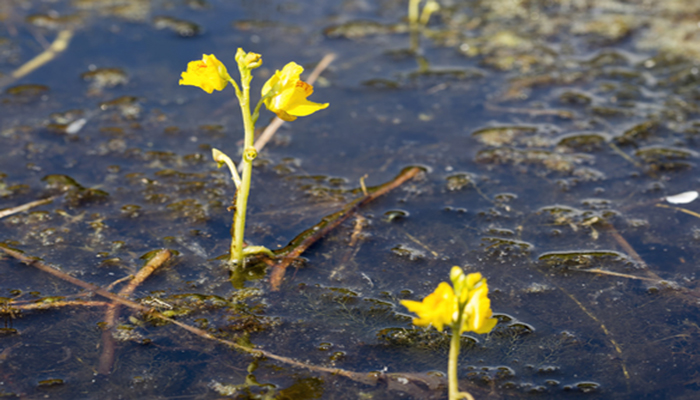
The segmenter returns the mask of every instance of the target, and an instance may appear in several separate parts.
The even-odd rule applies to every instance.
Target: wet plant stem
[[[250,109],[250,83],[252,76],[249,69],[239,67],[241,78],[241,90],[235,90],[239,100],[245,133],[243,153],[241,162],[242,168],[241,179],[241,183],[237,190],[235,208],[233,219],[232,240],[230,248],[230,255],[229,262],[233,265],[243,265],[244,261],[243,244],[245,225],[247,205],[250,189],[252,170],[252,161],[257,155],[254,145],[254,123]],[[231,80],[236,88],[235,81]]]
[[[413,25],[417,24],[419,15],[419,4],[421,0],[409,0],[408,15],[408,19],[410,24]]]
[[[457,400],[458,398],[459,392],[457,376],[457,365],[460,348],[460,342],[459,325],[455,324],[452,328],[452,334],[448,362],[448,392],[449,400]]]
[[[457,321],[454,322],[451,327],[452,334],[448,359],[448,400],[460,400],[465,399],[470,400],[474,400],[473,396],[466,392],[460,392],[457,375],[457,370],[458,358],[460,350],[461,340],[461,335],[460,331],[463,324],[464,312],[466,306],[466,302],[459,302],[459,311]]]

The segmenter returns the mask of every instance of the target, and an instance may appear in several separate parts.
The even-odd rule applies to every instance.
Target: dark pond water
[[[258,399],[333,399],[447,398],[443,383],[449,337],[414,325],[399,300],[424,298],[457,265],[487,276],[499,324],[490,335],[464,336],[459,371],[461,386],[480,398],[565,398],[694,399],[700,390],[700,328],[696,269],[700,258],[699,203],[670,204],[664,197],[698,189],[700,48],[699,3],[693,0],[646,1],[568,0],[444,0],[412,52],[405,22],[407,1],[155,0],[2,0],[0,10],[0,208],[10,208],[55,195],[54,202],[0,218],[0,241],[86,282],[104,287],[139,270],[148,252],[167,247],[175,256],[137,288],[131,298],[217,337],[314,366],[311,370],[285,361],[254,357],[122,306],[109,375],[99,374],[106,307],[76,304],[42,310],[19,309],[39,302],[105,299],[7,256],[0,259],[0,398],[123,399]],[[176,84],[187,63],[212,52],[235,72],[233,56],[237,47],[263,54],[264,63],[253,79],[253,96],[274,70],[293,60],[310,70],[329,52],[338,56],[317,82],[311,100],[331,103],[326,110],[284,125],[256,161],[246,235],[248,242],[277,249],[357,197],[363,176],[368,187],[388,182],[408,166],[421,166],[426,172],[372,202],[310,248],[286,273],[280,291],[271,291],[268,267],[261,263],[231,273],[220,259],[228,252],[233,186],[225,171],[211,160],[211,147],[236,155],[243,130],[232,90],[211,94]],[[61,35],[72,33],[66,49],[36,69],[18,78],[14,74]],[[315,367],[341,368],[358,374],[329,374]],[[264,126],[273,116],[265,110],[258,125]]]

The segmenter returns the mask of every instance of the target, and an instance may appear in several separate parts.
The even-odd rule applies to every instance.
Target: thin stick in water
[[[55,196],[44,199],[38,200],[31,202],[18,206],[4,209],[0,210],[0,218],[2,218],[18,213],[28,210],[35,207],[51,203],[56,197]]]

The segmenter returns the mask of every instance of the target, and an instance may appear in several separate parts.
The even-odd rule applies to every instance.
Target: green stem
[[[462,324],[454,324],[452,328],[452,333],[448,363],[448,390],[449,400],[456,400],[460,399],[460,395],[459,390],[457,376],[457,366],[460,349],[460,339],[459,326]]]
[[[255,125],[258,119],[259,115],[259,111],[264,102],[264,98],[261,98],[254,110],[252,117],[252,121],[253,125]]]
[[[228,80],[232,85],[235,91],[237,98],[241,99],[242,95],[242,93],[236,81],[234,80],[233,80],[229,75]]]
[[[419,16],[419,4],[421,0],[409,0],[408,15],[409,24],[414,25],[418,22]]]
[[[247,204],[250,188],[252,172],[252,161],[256,156],[249,153],[249,149],[253,148],[254,132],[254,125],[250,110],[250,83],[252,76],[249,69],[239,68],[241,76],[241,91],[237,90],[237,96],[240,92],[239,100],[245,133],[243,154],[241,162],[243,168],[241,176],[241,184],[237,191],[235,212],[233,218],[233,232],[229,260],[232,265],[237,264],[242,266],[244,261],[243,250],[243,244]]]

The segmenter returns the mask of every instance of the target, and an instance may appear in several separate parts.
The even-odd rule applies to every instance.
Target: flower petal
[[[307,116],[315,112],[328,107],[330,103],[317,103],[308,101],[304,99],[296,103],[291,107],[287,109],[288,113],[295,116]]]

